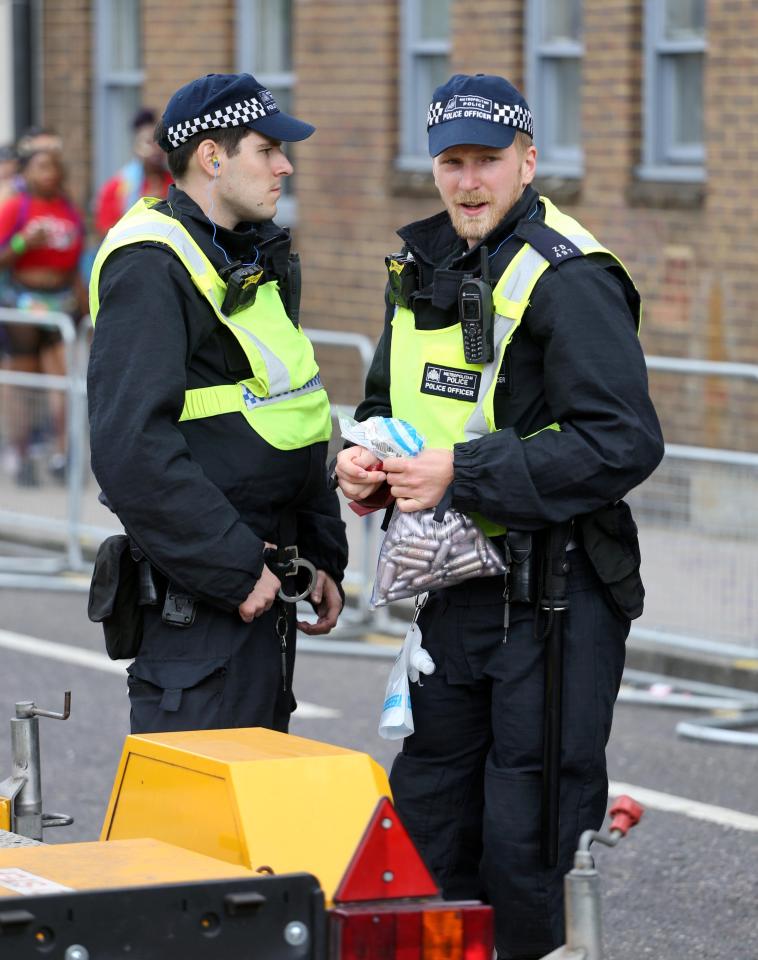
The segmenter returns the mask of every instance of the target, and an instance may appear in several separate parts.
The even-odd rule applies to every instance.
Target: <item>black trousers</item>
[[[296,706],[292,690],[296,635],[294,607],[277,603],[268,611],[247,625],[236,613],[228,613],[199,603],[194,624],[185,628],[162,623],[160,607],[145,607],[144,637],[139,655],[128,669],[128,685],[131,708],[131,733],[139,733],[260,726],[287,733],[290,715]],[[276,628],[276,617],[283,606],[287,616],[286,674],[283,678],[281,644]]]
[[[564,617],[563,641],[564,657],[559,862],[555,870],[544,867],[540,855],[540,801],[543,729],[544,643],[535,633],[533,606],[512,605],[507,640],[503,643],[503,578],[497,577],[472,581],[432,594],[420,618],[424,646],[437,664],[435,673],[410,686],[415,730],[394,762],[390,779],[397,811],[448,899],[480,898],[495,908],[497,953],[500,958],[540,957],[564,943],[563,876],[570,870],[579,835],[586,829],[601,828],[608,798],[605,748],[610,732],[613,707],[621,681],[629,623],[613,613],[583,550],[570,550],[569,611]]]

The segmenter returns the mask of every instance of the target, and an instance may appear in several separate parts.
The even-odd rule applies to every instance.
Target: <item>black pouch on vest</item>
[[[121,534],[109,537],[100,545],[96,557],[90,588],[88,604],[88,616],[91,621],[103,623],[106,650],[111,659],[133,659],[139,651],[143,635],[143,613],[139,603],[139,589],[138,566],[131,554],[128,536]]]
[[[298,254],[290,254],[283,293],[286,312],[295,327],[299,328],[299,320],[302,282],[300,259]]]
[[[610,504],[578,519],[584,548],[599,578],[605,586],[613,606],[622,618],[631,620],[640,616],[643,610],[645,593],[640,574],[640,553],[637,528],[628,505],[623,500]]]

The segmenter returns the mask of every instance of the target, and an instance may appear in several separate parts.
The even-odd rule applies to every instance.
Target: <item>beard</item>
[[[480,241],[492,231],[515,204],[521,195],[522,189],[520,184],[505,197],[497,198],[487,191],[460,192],[453,197],[451,202],[446,205],[454,230],[459,237],[469,241]],[[466,214],[460,209],[462,204],[475,206],[483,203],[488,204],[483,212],[474,217]]]

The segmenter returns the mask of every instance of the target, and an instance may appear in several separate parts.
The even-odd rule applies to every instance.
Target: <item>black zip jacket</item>
[[[238,412],[179,423],[186,389],[236,382],[251,375],[245,354],[233,335],[221,324],[177,257],[164,244],[146,243],[115,251],[103,266],[99,287],[100,304],[87,374],[93,471],[110,505],[134,540],[162,573],[196,597],[232,612],[247,597],[262,569],[263,540],[279,544],[295,519],[300,553],[340,582],[347,562],[347,543],[336,494],[327,490],[325,475],[326,442],[291,451],[277,450],[256,434]],[[290,246],[289,234],[272,223],[240,224],[236,230],[216,229],[188,195],[172,186],[168,199],[157,208],[181,221],[217,269],[236,259],[253,263],[257,250],[267,279],[285,276]]]
[[[616,261],[604,254],[574,258],[546,271],[537,283],[524,317],[508,348],[500,372],[494,400],[496,433],[454,445],[453,505],[465,512],[477,512],[510,528],[533,530],[593,511],[619,499],[648,476],[662,459],[663,443],[658,419],[648,394],[647,375],[633,311],[638,302],[636,291]],[[445,282],[445,269],[480,275],[481,247],[486,245],[493,286],[524,242],[511,234],[521,219],[544,220],[544,209],[536,192],[528,186],[520,199],[492,233],[471,250],[455,233],[447,212],[402,228],[398,234],[419,265],[420,289],[412,303],[417,329],[435,329],[458,322],[456,285]],[[391,415],[390,390],[391,322],[394,310],[387,294],[385,325],[366,383],[366,397],[356,410],[356,419]],[[560,432],[541,429],[554,422],[560,423]]]

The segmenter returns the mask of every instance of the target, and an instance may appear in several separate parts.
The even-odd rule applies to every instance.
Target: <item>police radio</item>
[[[494,324],[492,294],[488,273],[488,252],[486,247],[481,247],[482,261],[481,278],[465,277],[460,283],[458,296],[459,312],[463,340],[464,358],[466,362],[476,364],[492,362],[494,358]]]

